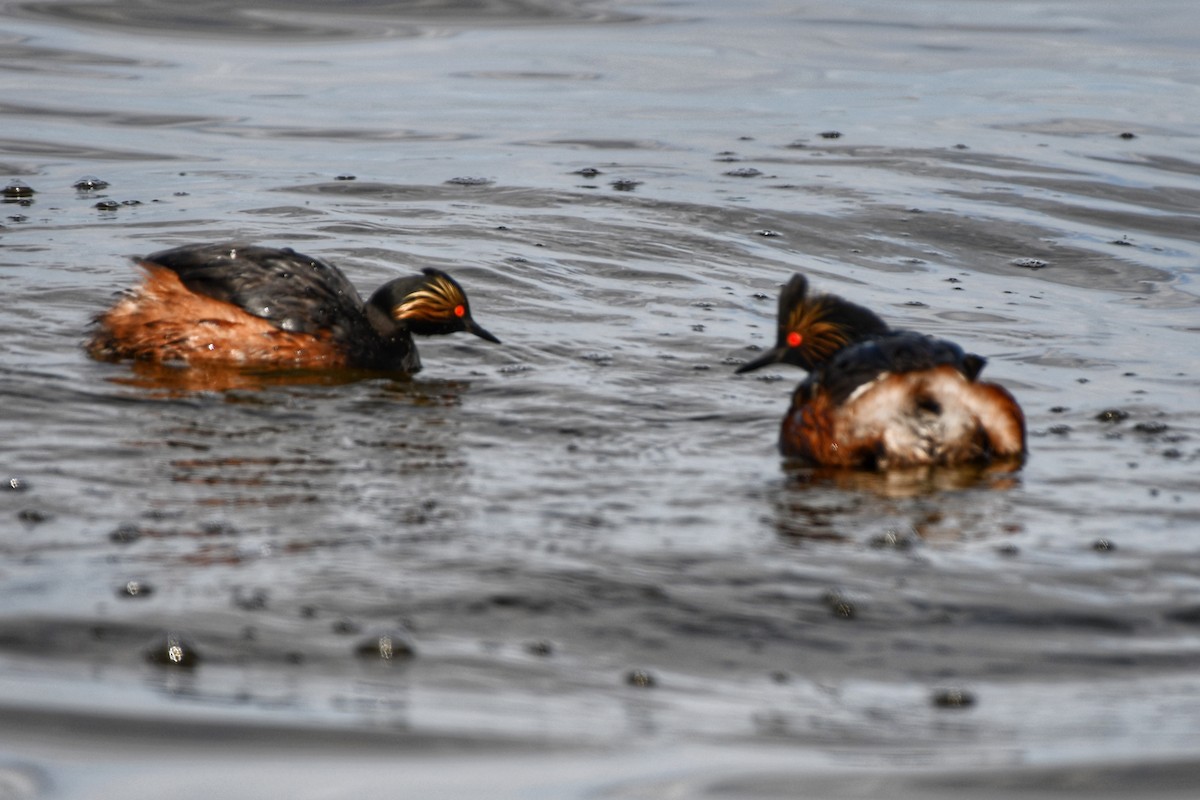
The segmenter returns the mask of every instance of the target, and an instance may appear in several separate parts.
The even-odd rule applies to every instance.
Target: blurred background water
[[[0,495],[0,797],[98,797],[143,795],[337,797],[383,790],[401,797],[778,797],[1191,796],[1200,774],[1200,599],[1197,363],[1199,11],[1192,3],[1038,2],[500,2],[46,2],[0,2],[0,176],[8,187],[0,221],[0,430],[6,487]],[[129,258],[183,243],[228,239],[292,247],[339,264],[363,292],[427,264],[447,269],[467,287],[476,317],[504,346],[458,337],[420,344],[426,370],[414,379],[247,379],[217,390],[182,373],[92,362],[81,349],[91,318],[136,278]],[[987,374],[1016,393],[1030,418],[1031,457],[1020,475],[844,476],[785,468],[773,445],[798,370],[735,378],[731,371],[772,338],[777,287],[796,271],[901,325],[952,338],[989,359]],[[159,663],[169,640],[199,658],[190,668]],[[379,637],[391,636],[397,657],[379,658]]]

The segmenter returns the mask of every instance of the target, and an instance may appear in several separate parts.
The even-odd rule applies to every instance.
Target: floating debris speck
[[[416,654],[416,648],[411,636],[406,630],[398,628],[371,635],[359,642],[355,648],[355,653],[361,657],[386,661],[391,661],[414,658]]]
[[[543,640],[527,643],[525,650],[531,654],[542,657],[547,657],[553,655],[554,651],[554,646],[550,641]]]
[[[933,703],[937,708],[961,709],[973,706],[976,702],[975,694],[963,689],[951,688],[936,690],[933,695]]]
[[[194,645],[184,637],[176,633],[168,632],[151,642],[144,653],[150,662],[166,667],[194,668],[200,661],[200,656]]]
[[[103,180],[89,175],[81,178],[73,184],[73,188],[81,192],[90,192],[102,190],[109,187],[109,182]]]
[[[915,537],[910,533],[895,531],[887,531],[873,537],[869,543],[871,547],[878,549],[908,550],[915,546]]]
[[[657,682],[654,676],[647,671],[639,669],[634,669],[627,673],[626,678],[626,682],[628,685],[640,688],[653,688]]]
[[[1035,258],[1023,258],[1015,258],[1010,262],[1013,266],[1035,270],[1044,268],[1050,265],[1046,261]]]
[[[3,187],[0,193],[5,199],[16,199],[32,197],[35,193],[34,189],[24,182],[19,180],[13,180]]]
[[[125,598],[144,598],[150,596],[154,591],[154,587],[149,584],[139,580],[129,580],[117,590],[118,597]]]
[[[856,617],[857,613],[855,606],[838,590],[832,589],[823,594],[822,600],[829,608],[835,616],[841,619],[852,619]]]
[[[122,544],[127,544],[132,543],[142,538],[143,532],[135,525],[127,523],[119,526],[109,534],[109,540],[115,543]]]
[[[32,526],[40,524],[49,520],[51,516],[45,512],[35,509],[22,509],[17,514],[18,520],[27,525]]]
[[[493,180],[483,177],[463,176],[449,179],[445,183],[451,185],[471,187],[476,186],[486,186],[492,184]]]

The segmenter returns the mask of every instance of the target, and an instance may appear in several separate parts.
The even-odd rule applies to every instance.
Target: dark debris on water
[[[121,544],[127,544],[135,542],[142,538],[143,533],[138,526],[131,524],[122,524],[109,533],[109,537],[110,541]]]
[[[959,688],[937,689],[933,694],[932,701],[935,707],[947,709],[964,709],[975,705],[976,697],[972,692]]]
[[[541,640],[527,643],[525,650],[535,656],[546,657],[553,655],[554,651],[554,647],[551,642],[544,640]]]
[[[857,610],[853,603],[846,598],[839,590],[831,589],[822,596],[822,602],[828,607],[835,617],[847,620],[854,619],[857,615]]]
[[[639,669],[633,669],[626,674],[625,681],[628,685],[639,688],[652,688],[656,686],[657,682],[653,674],[645,670]]]

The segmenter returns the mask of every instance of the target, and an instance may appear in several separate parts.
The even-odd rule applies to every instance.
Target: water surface
[[[1072,787],[1094,797],[1187,797],[1196,783],[1200,599],[1197,377],[1197,68],[1193,53],[1200,11],[1159,0],[1131,19],[1121,3],[777,3],[447,2],[201,4],[5,2],[0,20],[0,173],[37,191],[4,204],[0,230],[0,391],[5,462],[0,565],[0,785],[11,797],[139,796],[169,783],[176,797],[345,796],[365,792],[444,797],[857,797],[1053,796]],[[291,247],[337,262],[363,291],[428,264],[449,270],[469,291],[475,316],[504,346],[462,336],[423,343],[420,376],[244,376],[217,391],[182,372],[91,362],[81,348],[91,318],[136,277],[128,258],[187,242],[228,239]],[[836,475],[787,468],[773,444],[797,371],[736,378],[732,370],[772,338],[777,288],[796,270],[901,325],[948,337],[989,358],[987,373],[1019,396],[1031,423],[1031,458],[1020,474]],[[168,668],[146,657],[172,634],[200,656],[194,668]],[[384,633],[412,643],[416,657],[381,661],[369,648]],[[87,175],[109,182],[103,190],[74,189]]]

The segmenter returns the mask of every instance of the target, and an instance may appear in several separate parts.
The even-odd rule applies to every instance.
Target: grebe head
[[[867,309],[833,295],[823,294],[808,295],[808,283],[804,276],[796,273],[783,288],[779,299],[777,341],[775,346],[758,358],[739,367],[735,372],[744,373],[775,363],[788,363],[812,371],[848,345],[887,333],[890,329],[879,317]]]
[[[428,336],[461,332],[469,332],[488,341],[500,343],[499,339],[477,324],[471,316],[469,302],[462,287],[445,272],[432,268],[424,268],[421,275],[393,280],[378,289],[368,301],[368,312],[373,318],[378,311],[394,326],[407,329],[411,333]]]

